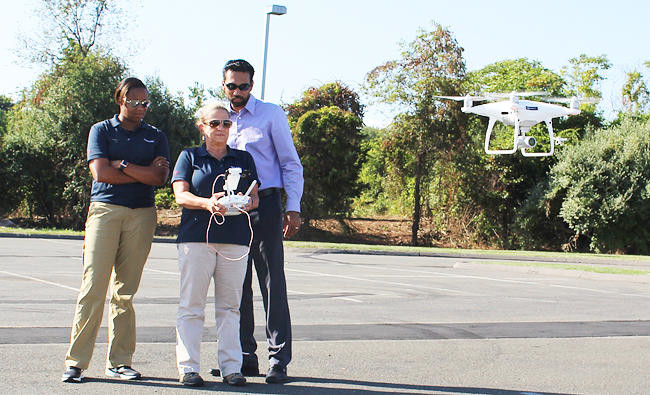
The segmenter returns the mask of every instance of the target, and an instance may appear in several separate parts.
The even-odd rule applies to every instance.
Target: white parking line
[[[538,283],[529,281],[505,279],[494,278],[490,277],[467,275],[439,272],[427,270],[422,270],[408,269],[393,267],[370,266],[362,264],[346,263],[342,263],[323,258],[318,258],[330,262],[335,265],[350,266],[387,271],[395,271],[413,273],[421,273],[435,276],[439,276],[449,278],[456,278],[463,279],[467,278],[474,279],[501,282],[537,285]]]
[[[403,283],[369,279],[350,276],[337,275],[325,273],[302,270],[294,269],[289,269],[285,268],[285,271],[289,271],[294,272],[311,274],[319,276],[324,276],[347,279],[357,281],[377,283],[384,284],[394,285],[402,287],[414,288],[418,289],[435,290],[445,292],[457,293],[462,295],[471,296],[482,296],[482,295],[451,289],[442,288]]]
[[[623,293],[583,287],[568,286],[556,284],[548,284],[543,282],[507,279],[489,277],[472,275],[465,275],[439,272],[427,270],[420,270],[391,267],[390,268],[378,266],[370,266],[362,264],[348,263],[343,263],[320,257],[319,259],[330,262],[334,265],[351,266],[367,269],[383,270],[383,271],[419,273],[443,276],[447,278],[472,279],[487,281],[521,284],[530,285],[534,285],[544,287],[550,287],[563,288],[601,293],[611,294],[621,296],[626,296],[646,298],[650,298],[650,295]],[[553,281],[553,279],[544,278],[543,281]],[[374,277],[376,275],[370,275]],[[400,277],[399,275],[394,277]],[[421,276],[425,277],[429,276]]]
[[[181,274],[178,272],[173,272],[155,269],[152,269],[146,268],[143,270],[162,274],[175,275],[173,276],[178,276]],[[335,297],[335,298],[347,300],[358,303],[363,303],[363,302],[352,298],[346,297]],[[307,293],[296,291],[294,291],[287,289],[287,293],[304,294],[309,294]]]
[[[581,287],[550,284],[547,286],[551,287],[571,289],[589,291],[599,293],[612,294],[622,296],[630,296],[635,297],[650,298],[650,295],[622,293],[613,291],[609,291],[597,289]]]
[[[70,287],[65,285],[44,280],[33,277],[23,275],[15,273],[4,271],[0,271],[0,273],[9,275],[38,282],[63,288],[71,290],[79,293],[79,289],[77,288]]]
[[[155,269],[144,268],[144,271],[148,271],[157,273],[173,275],[179,276],[181,274],[178,272],[174,272],[166,271]]]
[[[341,296],[337,296],[330,298],[333,299],[340,299],[357,303],[364,303],[364,302],[353,298]],[[287,290],[287,293],[299,294],[304,295],[320,295],[322,294],[316,293],[310,293],[297,291]]]

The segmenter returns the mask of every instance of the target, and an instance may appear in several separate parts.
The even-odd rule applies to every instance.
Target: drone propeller
[[[477,101],[486,100],[489,98],[482,96],[477,96],[467,95],[465,96],[435,96],[433,97],[439,98],[452,100],[461,101],[468,99],[473,101]]]
[[[517,97],[538,96],[548,96],[549,93],[541,91],[528,91],[518,92],[514,91],[508,93],[504,92],[494,93],[484,93],[485,96],[491,98],[508,98],[513,96]]]
[[[571,103],[572,101],[576,101],[580,103],[581,104],[594,104],[598,103],[598,99],[594,98],[590,98],[568,97],[570,98],[564,97],[551,97],[547,98],[544,98],[544,100],[549,102],[566,103]]]

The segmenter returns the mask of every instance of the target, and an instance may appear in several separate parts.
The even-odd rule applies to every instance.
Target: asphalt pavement
[[[643,257],[544,258],[533,254],[460,254],[452,253],[415,254],[287,248],[285,263],[294,336],[294,357],[287,370],[293,381],[283,385],[267,385],[262,377],[250,377],[247,387],[233,389],[208,373],[210,368],[217,367],[213,304],[208,302],[202,350],[202,377],[209,382],[201,390],[185,388],[178,383],[174,350],[174,330],[179,278],[174,243],[154,242],[135,303],[138,322],[138,344],[133,366],[145,376],[138,382],[127,382],[105,377],[106,330],[104,321],[84,384],[60,383],[81,272],[81,239],[75,238],[0,237],[0,361],[3,367],[0,378],[7,393],[122,393],[237,392],[246,393],[331,394],[420,393],[479,394],[567,393],[576,394],[648,394],[650,387],[650,290],[647,275],[602,274],[537,266],[528,267],[493,264],[501,261],[609,266],[650,270],[650,259]],[[267,368],[263,326],[255,328],[262,369]],[[264,314],[259,293],[255,290],[256,323],[262,323]]]

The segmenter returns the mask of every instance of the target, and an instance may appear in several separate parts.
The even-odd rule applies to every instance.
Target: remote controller
[[[226,216],[230,216],[242,214],[242,213],[238,208],[244,209],[249,200],[249,196],[237,195],[226,195],[217,200],[219,203],[226,207],[227,211],[224,215]]]
[[[234,192],[237,188],[242,170],[241,168],[230,168],[227,172],[226,180],[224,183],[224,190],[226,191],[226,195],[217,200],[219,203],[226,207],[227,210],[224,216],[230,216],[242,214],[242,211],[249,201],[249,195],[253,188],[257,182],[256,180],[253,181],[244,195],[236,195]]]

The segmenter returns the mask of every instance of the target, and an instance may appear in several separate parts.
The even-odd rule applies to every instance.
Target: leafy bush
[[[629,119],[623,121],[621,125],[598,130],[570,150],[565,150],[559,161],[551,170],[549,188],[545,196],[546,201],[561,200],[559,215],[578,236],[582,235],[590,238],[590,250],[597,252],[619,252],[647,254],[650,250],[650,232],[646,224],[650,216],[650,132],[650,121],[641,122]]]
[[[158,209],[176,209],[180,207],[176,202],[174,194],[172,188],[170,186],[157,189],[155,196],[155,204]]]
[[[308,111],[300,117],[294,129],[294,142],[304,168],[305,187],[302,202],[302,213],[306,220],[321,218],[331,216],[341,216],[349,212],[352,199],[359,194],[357,180],[360,167],[361,119],[352,113],[333,106],[329,106],[313,111]]]

